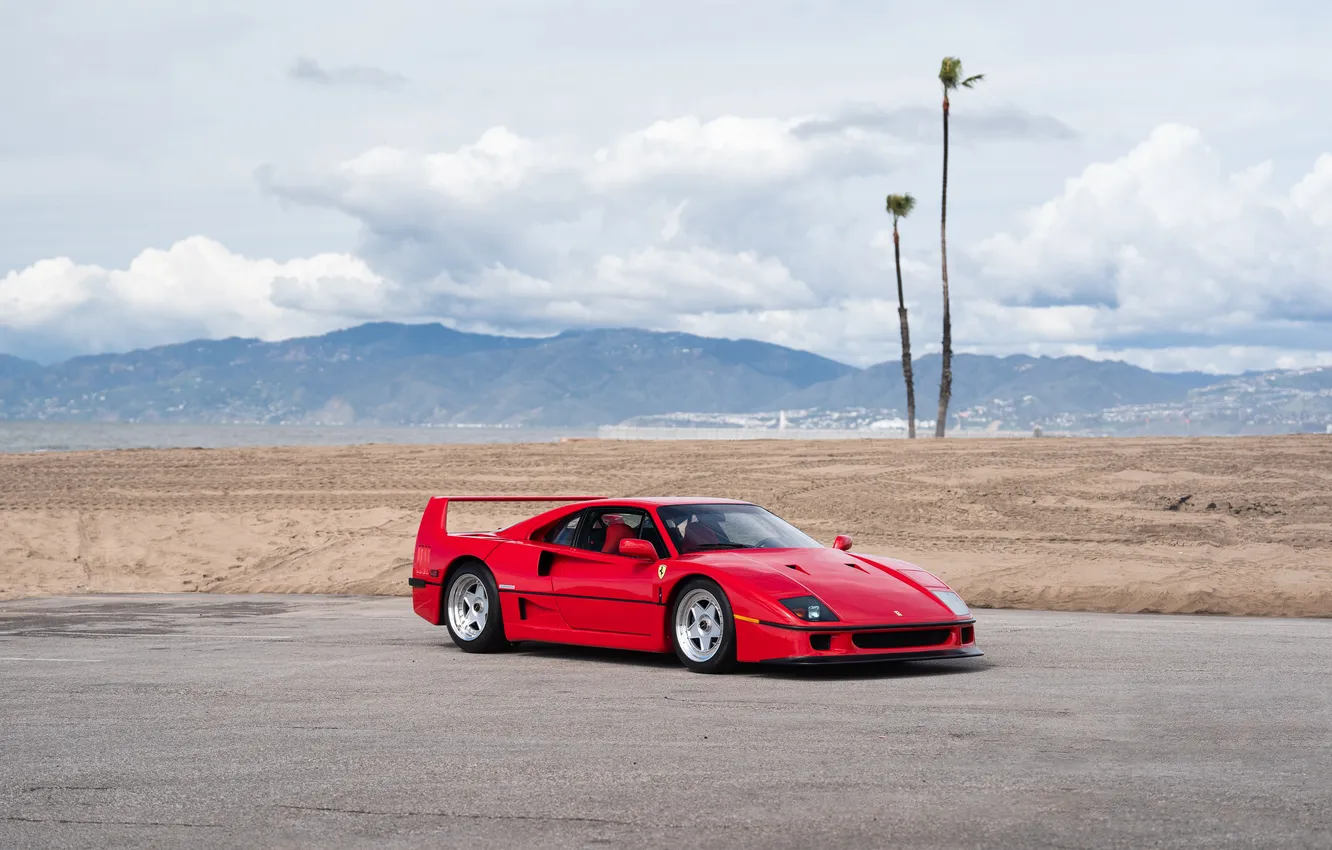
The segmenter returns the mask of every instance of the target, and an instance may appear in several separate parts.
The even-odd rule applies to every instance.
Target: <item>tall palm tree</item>
[[[893,218],[893,237],[901,333],[902,357],[901,361],[906,389],[908,429],[908,438],[914,439],[916,435],[916,414],[907,308],[905,304],[900,261],[900,249],[898,227],[899,219],[908,217],[917,202],[911,194],[889,194],[886,199],[886,210]]]
[[[942,61],[939,78],[944,90],[943,109],[943,164],[941,218],[941,250],[943,301],[942,365],[939,403],[935,436],[941,438],[945,436],[948,408],[951,396],[952,375],[951,370],[951,324],[946,244],[946,228],[950,100],[949,93],[961,87],[970,89],[984,78],[984,74],[964,77],[961,60],[954,57],[945,57]]]

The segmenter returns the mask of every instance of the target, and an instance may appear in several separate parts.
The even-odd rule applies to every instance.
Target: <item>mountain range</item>
[[[227,423],[412,424],[499,424],[586,427],[670,412],[735,413],[784,409],[869,409],[903,413],[906,405],[899,361],[892,361],[860,369],[807,352],[768,343],[626,329],[575,331],[541,339],[464,333],[435,324],[372,323],[319,336],[271,342],[252,339],[201,340],[122,353],[79,357],[48,366],[0,354],[0,419]],[[1194,393],[1236,379],[1199,373],[1156,373],[1123,363],[1072,357],[991,356],[963,354],[955,356],[953,410],[1023,429],[1062,417],[1092,416],[1109,409],[1182,404]],[[940,372],[937,354],[915,360],[919,419],[933,418]]]

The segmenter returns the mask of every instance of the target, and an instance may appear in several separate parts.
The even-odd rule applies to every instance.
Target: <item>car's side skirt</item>
[[[525,628],[516,630],[510,629],[506,624],[506,636],[513,641],[530,641],[544,643],[595,647],[661,653],[670,651],[669,646],[664,646],[660,636],[641,635],[587,630],[563,629],[543,629]]]

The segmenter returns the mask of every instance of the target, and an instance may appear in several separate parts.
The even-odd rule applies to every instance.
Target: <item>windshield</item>
[[[819,543],[794,527],[761,507],[745,504],[699,504],[661,507],[657,512],[680,554],[712,550],[774,548],[821,548]]]

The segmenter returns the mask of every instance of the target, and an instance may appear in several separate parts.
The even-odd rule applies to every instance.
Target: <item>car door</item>
[[[616,551],[618,540],[628,537],[652,536],[653,525],[650,515],[640,508],[606,507],[587,510],[580,525],[574,549],[564,549],[550,564],[550,577],[560,612],[571,629],[641,635],[654,634],[659,628],[660,611],[656,599],[658,582],[657,561],[623,556]]]

